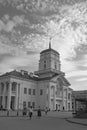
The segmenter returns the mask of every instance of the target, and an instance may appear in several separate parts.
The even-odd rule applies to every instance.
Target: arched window
[[[4,83],[1,83],[1,93],[3,93],[4,89]]]
[[[8,91],[9,87],[9,83],[7,81],[6,83],[6,91]]]
[[[16,91],[16,87],[17,83],[15,82],[13,82],[12,85],[12,91],[16,92],[14,91]]]

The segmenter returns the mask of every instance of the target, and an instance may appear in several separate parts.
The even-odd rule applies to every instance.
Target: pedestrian
[[[39,109],[37,111],[37,116],[40,117],[41,117],[41,110],[39,105]]]
[[[63,105],[63,112],[65,108],[64,107]]]
[[[45,115],[47,115],[48,109],[46,106],[45,111]]]
[[[32,106],[30,106],[29,113],[30,121],[31,119],[33,114],[33,110]]]
[[[27,114],[27,108],[25,106],[23,109],[23,116],[26,116]]]

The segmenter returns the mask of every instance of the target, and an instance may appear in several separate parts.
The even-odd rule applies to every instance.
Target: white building
[[[49,109],[54,110],[63,110],[63,108],[66,110],[72,110],[72,100],[71,98],[72,90],[73,89],[69,88],[70,84],[66,79],[65,77],[65,73],[61,71],[60,56],[58,52],[54,50],[49,46],[49,49],[47,49],[41,52],[40,55],[39,66],[39,70],[35,72],[33,73],[35,74],[30,73],[29,75],[27,71],[21,70],[21,72],[19,72],[15,70],[11,72],[8,72],[0,76],[0,105],[4,106],[3,107],[3,108],[10,109],[23,109],[24,106],[29,107],[30,107],[31,104],[34,108],[37,108],[39,105],[42,109],[45,108],[47,106]]]

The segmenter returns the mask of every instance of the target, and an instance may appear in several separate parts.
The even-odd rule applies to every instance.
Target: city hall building
[[[30,75],[27,71],[21,70],[20,72],[15,70],[10,72],[8,72],[0,76],[0,105],[7,109],[12,109],[16,110],[18,109],[22,109],[25,107],[29,108],[32,104],[33,108],[38,108],[40,105],[41,109],[44,109],[46,107],[47,107],[51,110],[64,110],[69,111],[67,110],[72,110],[72,100],[71,96],[72,94],[72,90],[69,86],[71,85],[65,77],[65,73],[61,71],[60,57],[59,53],[51,48],[50,44],[49,43],[49,48],[45,50],[43,50],[40,54],[39,67],[38,71],[33,72],[35,73],[30,73]]]

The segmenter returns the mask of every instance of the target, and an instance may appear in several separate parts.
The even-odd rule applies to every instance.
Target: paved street
[[[58,130],[56,129],[61,130],[86,130],[87,128],[87,126],[84,126],[80,125],[67,122],[65,118],[65,113],[63,114],[64,113],[59,113],[59,114],[60,116],[57,115],[58,113],[57,114],[55,113],[48,113],[50,114],[46,117],[47,116],[44,116],[40,118],[36,117],[35,115],[32,120],[29,120],[28,117],[0,117],[0,130],[30,130],[28,129],[33,130]],[[64,114],[64,119],[63,117]]]

